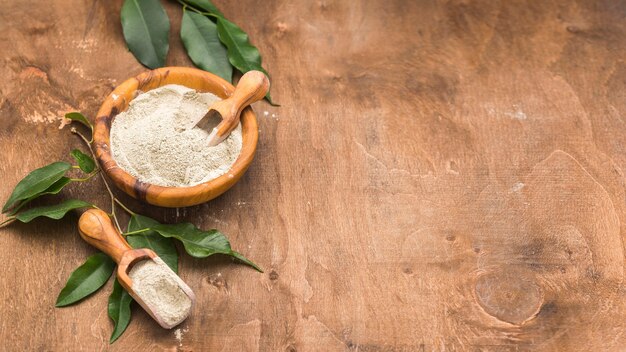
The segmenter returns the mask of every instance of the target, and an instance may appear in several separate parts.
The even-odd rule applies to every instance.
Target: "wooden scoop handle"
[[[107,213],[98,209],[90,209],[81,215],[78,224],[80,235],[87,242],[107,254],[118,264],[117,271],[117,279],[126,291],[163,327],[169,329],[175,326],[165,322],[157,313],[156,308],[148,304],[144,301],[142,296],[137,295],[133,288],[133,284],[127,272],[129,268],[137,261],[151,258],[167,268],[167,266],[151,249],[132,249],[113,224]],[[181,289],[192,299],[192,305],[196,298],[190,288],[182,282]],[[173,272],[172,275],[177,276]]]
[[[91,209],[82,214],[78,223],[79,233],[84,240],[93,246],[99,249],[111,257],[116,263],[120,263],[125,252],[131,250],[130,246],[114,226],[107,213],[98,209]]]
[[[228,98],[214,103],[211,107],[209,113],[214,110],[220,114],[223,120],[216,128],[216,135],[218,139],[223,140],[237,126],[242,110],[251,104],[263,99],[269,90],[270,83],[267,77],[263,72],[252,70],[244,74],[239,81],[233,94]]]

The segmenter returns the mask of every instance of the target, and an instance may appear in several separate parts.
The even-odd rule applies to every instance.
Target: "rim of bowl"
[[[96,157],[104,171],[117,187],[134,198],[155,205],[167,207],[180,207],[196,205],[210,200],[222,194],[235,184],[243,175],[253,160],[258,140],[258,126],[255,113],[250,107],[244,109],[241,116],[242,134],[242,149],[236,161],[226,173],[216,178],[194,186],[178,187],[169,187],[156,185],[143,182],[122,169],[113,158],[110,148],[110,130],[112,122],[119,113],[126,110],[131,100],[137,96],[138,91],[145,92],[169,84],[179,84],[196,90],[200,92],[210,92],[223,99],[232,95],[235,87],[220,77],[208,72],[193,68],[183,67],[165,67],[144,72],[127,80],[115,88],[107,97],[102,104],[97,114],[93,134],[93,141]]]

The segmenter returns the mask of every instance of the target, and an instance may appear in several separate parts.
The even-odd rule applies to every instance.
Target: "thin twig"
[[[99,172],[101,178],[110,196],[111,200],[111,216],[118,231],[122,234],[122,230],[116,215],[115,210],[116,199],[105,177],[103,172]],[[91,146],[91,144],[88,139],[74,128],[72,127],[71,132],[77,135],[81,138],[88,148],[93,158],[96,159],[95,154]]]
[[[82,182],[87,181],[97,174],[100,170],[101,169],[97,169],[90,174],[88,174],[88,176],[84,178],[71,178],[70,181],[77,182]]]
[[[143,229],[142,229],[125,233],[123,233],[124,236],[133,235],[144,232],[152,230],[151,228],[145,228]]]

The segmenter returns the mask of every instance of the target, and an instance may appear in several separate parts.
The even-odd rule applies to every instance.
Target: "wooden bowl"
[[[235,87],[221,78],[208,72],[196,69],[183,67],[165,67],[143,73],[122,83],[106,98],[97,114],[94,131],[94,144],[96,156],[103,170],[121,190],[135,198],[153,205],[168,207],[182,207],[196,205],[210,200],[222,194],[235,184],[243,175],[253,160],[258,140],[258,127],[256,117],[252,109],[248,107],[242,112],[241,119],[243,140],[241,153],[229,171],[223,175],[207,182],[198,185],[187,187],[165,187],[142,182],[119,167],[112,156],[110,148],[110,128],[117,114],[125,110],[133,98],[137,96],[139,91],[144,92],[169,84],[176,84],[185,86],[201,92],[210,92],[223,99],[231,95]]]

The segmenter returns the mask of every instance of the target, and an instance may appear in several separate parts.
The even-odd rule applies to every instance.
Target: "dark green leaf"
[[[169,19],[159,0],[125,0],[121,12],[121,20],[124,36],[129,49],[139,62],[152,69],[164,66],[169,47],[168,38],[170,26]]]
[[[93,127],[89,120],[83,115],[81,113],[77,112],[71,112],[66,114],[65,113],[65,118],[75,121],[76,121],[84,125],[89,128],[92,132],[93,131]]]
[[[79,150],[75,149],[71,151],[71,155],[76,161],[81,170],[86,173],[89,173],[93,172],[96,166],[94,161],[89,155],[85,154]]]
[[[154,231],[147,231],[137,235],[132,235],[125,237],[133,248],[147,248],[151,249],[175,272],[177,272],[178,264],[178,255],[172,239],[163,237]],[[130,306],[133,299],[116,280],[114,284],[114,288],[109,300],[108,312],[110,318],[115,322],[115,326],[109,342],[113,343],[125,330],[130,322],[131,314]],[[145,216],[134,214],[131,218],[128,225],[128,232],[136,231],[148,228],[159,224],[157,221]]]
[[[79,200],[70,199],[63,202],[59,204],[48,206],[36,207],[22,212],[16,215],[16,219],[24,223],[27,223],[34,219],[38,217],[44,216],[49,218],[58,220],[64,217],[70,210],[88,207],[92,207],[94,206],[90,203]]]
[[[40,195],[62,178],[65,173],[71,168],[71,164],[64,162],[56,162],[35,170],[34,170],[18,183],[1,211],[5,213],[22,201],[35,198]]]
[[[183,14],[181,29],[181,38],[189,56],[196,66],[204,70],[215,74],[223,78],[229,82],[232,82],[232,67],[229,61],[226,48],[222,45],[217,35],[216,24],[203,15],[193,12],[185,10]]]
[[[63,177],[53,184],[44,191],[21,202],[18,207],[13,208],[10,213],[10,215],[14,215],[24,206],[28,204],[32,200],[41,196],[50,194],[51,195],[58,194],[65,186],[71,182],[71,179],[67,177]]]
[[[44,191],[39,194],[40,196],[50,194],[55,195],[53,194],[58,194],[65,186],[71,182],[71,179],[67,177],[61,177],[61,178],[49,187]]]
[[[113,272],[115,268],[115,262],[103,253],[98,253],[89,257],[86,262],[75,270],[70,276],[65,286],[60,293],[56,302],[56,307],[63,307],[74,303],[88,296],[96,291],[106,283]]]
[[[197,228],[191,223],[182,223],[167,225],[162,224],[151,227],[156,231],[163,236],[175,238],[182,242],[186,251],[192,256],[198,258],[203,258],[216,253],[231,254],[232,250],[229,242],[223,234],[216,230],[203,231]]]
[[[224,17],[222,13],[219,11],[217,7],[208,0],[183,0],[183,2],[198,10],[205,12],[211,13],[217,15],[221,17]]]
[[[207,231],[200,230],[191,223],[179,223],[181,224],[164,225],[162,224],[150,227],[162,236],[167,237],[175,238],[181,241],[187,253],[196,258],[204,258],[217,253],[231,256],[243,261],[246,264],[262,272],[256,265],[238,253],[233,251],[227,238],[220,232],[214,229]]]
[[[147,231],[140,234],[126,236],[126,239],[133,248],[148,248],[153,250],[173,271],[177,273],[178,265],[178,254],[172,239],[160,236],[154,231]],[[145,216],[134,214],[131,218],[128,225],[128,231],[131,232],[159,225],[157,221]]]
[[[133,299],[117,280],[115,280],[112,293],[109,297],[108,306],[108,315],[114,322],[114,329],[110,338],[110,343],[112,343],[120,337],[127,327],[131,318],[131,304]]]
[[[220,41],[227,47],[229,60],[233,66],[243,73],[253,70],[257,70],[265,73],[269,77],[266,70],[262,66],[262,60],[258,49],[250,43],[248,35],[238,26],[222,17],[217,18],[217,29]],[[273,105],[269,91],[266,96],[267,100]]]
[[[264,271],[253,262],[248,259],[241,254],[233,250],[231,255],[235,258],[248,265],[252,267],[258,271],[262,273]]]

